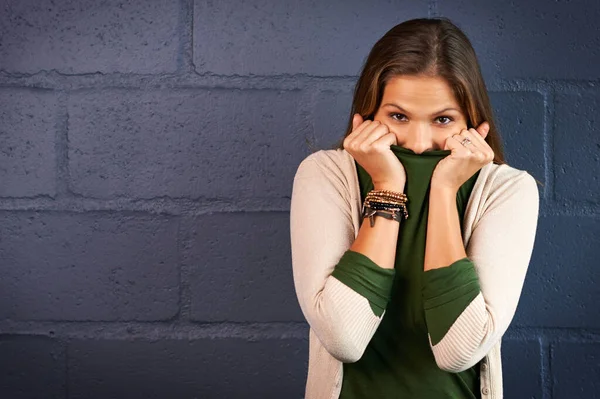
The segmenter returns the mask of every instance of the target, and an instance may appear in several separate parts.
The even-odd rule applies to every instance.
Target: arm
[[[391,268],[378,267],[368,256],[375,254],[374,237],[393,234],[397,222],[378,217],[373,228],[362,226],[359,233],[359,244],[349,249],[355,240],[355,236],[350,205],[344,192],[347,190],[339,179],[324,172],[310,156],[300,164],[294,180],[290,211],[290,226],[293,273],[295,289],[302,312],[322,344],[331,355],[343,362],[355,362],[360,358],[380,323],[385,312],[376,315],[372,301],[360,293],[361,287],[351,288],[331,274],[344,275],[343,270],[350,271],[352,265],[359,275],[361,266],[379,275],[379,285],[369,288],[370,284],[364,284],[361,288],[388,300],[394,275],[393,264],[394,255],[384,254],[385,263],[391,258]],[[361,286],[360,277],[356,276],[357,285]],[[358,262],[349,265],[351,258]],[[375,305],[381,307],[381,303]]]
[[[376,264],[385,269],[394,269],[396,250],[399,231],[399,227],[402,222],[387,219],[379,216],[372,228],[367,220],[362,223],[358,234],[350,249],[363,254],[368,257]],[[387,190],[404,193],[405,182],[401,182],[397,185],[375,185],[374,190]]]
[[[424,263],[424,271],[435,269],[447,266],[467,256],[463,244],[459,216],[456,204],[456,191],[450,190],[446,188],[439,188],[432,183],[430,191],[426,243]]]
[[[529,173],[524,172],[503,182],[487,200],[485,212],[474,227],[464,258],[456,243],[459,236],[454,219],[458,222],[458,216],[443,199],[433,209],[450,211],[446,217],[430,217],[433,242],[427,241],[427,246],[434,255],[429,255],[424,282],[424,305],[432,350],[439,367],[449,372],[459,372],[470,368],[482,359],[502,337],[514,316],[533,249],[539,209],[539,195],[535,181]],[[436,224],[445,220],[449,225]],[[456,316],[448,318],[448,314]]]

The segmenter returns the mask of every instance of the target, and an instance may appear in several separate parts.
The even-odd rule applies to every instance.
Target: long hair
[[[489,123],[490,128],[485,140],[495,153],[493,162],[497,164],[505,164],[503,145],[496,126],[491,105],[475,52],[467,36],[446,17],[411,19],[395,26],[379,39],[370,52],[355,87],[351,110],[345,135],[335,147],[342,150],[344,138],[352,132],[352,117],[356,112],[366,119],[372,119],[380,106],[385,85],[396,75],[413,75],[436,76],[445,79],[450,86],[455,97],[467,119],[467,128],[475,128],[485,120]]]

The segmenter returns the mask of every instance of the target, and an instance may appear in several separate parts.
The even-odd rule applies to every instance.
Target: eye
[[[391,113],[390,116],[393,119],[397,121],[403,120],[401,119],[407,117],[403,114],[399,113]]]
[[[445,116],[441,116],[435,119],[440,120],[446,120],[446,122],[442,121],[440,121],[442,125],[446,125],[450,123],[450,122],[454,120],[450,117]]]

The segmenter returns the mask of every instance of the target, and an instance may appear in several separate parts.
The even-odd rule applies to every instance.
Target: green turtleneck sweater
[[[405,192],[408,198],[407,208],[409,217],[401,221],[397,245],[394,269],[381,268],[365,255],[351,250],[346,251],[333,271],[333,276],[369,300],[372,310],[379,316],[386,312],[380,325],[359,361],[343,364],[343,379],[340,399],[385,398],[417,398],[422,399],[455,398],[479,398],[479,364],[459,373],[451,373],[440,369],[436,364],[429,342],[430,336],[433,345],[438,343],[463,311],[480,292],[479,282],[472,262],[467,256],[445,267],[423,272],[431,176],[438,162],[450,154],[451,150],[438,150],[417,154],[403,147],[392,145],[391,149],[404,166],[407,178]],[[461,226],[469,197],[479,171],[460,187],[456,199]],[[356,161],[362,201],[373,186],[370,176]]]

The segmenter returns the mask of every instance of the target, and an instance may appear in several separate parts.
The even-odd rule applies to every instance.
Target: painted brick
[[[26,336],[0,336],[0,390],[0,397],[8,399],[64,399],[66,395],[66,357],[64,347],[57,341],[46,337]]]
[[[503,377],[504,397],[509,398],[517,398],[538,399],[542,399],[542,381],[541,360],[540,345],[538,341],[531,341],[509,340],[503,339],[502,344],[502,361]]]
[[[482,69],[487,76],[511,78],[586,79],[596,79],[600,76],[597,66],[600,61],[598,26],[596,22],[600,17],[600,2],[588,2],[577,6],[569,2],[541,2],[537,1],[521,2],[485,2],[474,0],[460,0],[449,2],[439,2],[437,10],[440,15],[448,17],[465,31],[477,53]]]
[[[192,398],[299,398],[303,396],[306,374],[308,345],[307,341],[298,339],[260,339],[249,341],[241,339],[228,338],[224,339],[136,341],[108,341],[96,340],[74,341],[69,348],[69,395],[70,399],[121,398],[135,399]]]
[[[600,271],[597,260],[600,259],[600,247],[597,242],[600,235],[600,220],[596,217],[554,216],[555,217],[540,217],[532,259],[515,319],[515,325],[544,327],[585,328],[600,328],[600,309],[597,305],[597,301],[600,296],[600,287],[593,282],[600,280]]]
[[[551,364],[551,368],[553,371],[554,379],[552,399],[581,399],[598,397],[598,392],[600,389],[600,380],[597,375],[600,369],[600,343],[565,343],[557,343],[552,349]]]
[[[38,195],[47,195],[54,196],[56,188],[55,140],[58,118],[58,101],[57,96],[53,91],[24,89],[2,88],[0,92],[0,182],[0,197],[30,197]]]
[[[536,92],[492,92],[490,96],[498,127],[504,146],[506,162],[516,168],[526,170],[535,178],[541,182],[545,183],[544,136],[544,105],[543,96]],[[543,188],[538,186],[541,198]]]
[[[324,149],[335,148],[339,141],[342,140],[345,134],[351,110],[353,94],[351,86],[346,89],[337,91],[329,90],[319,92],[315,104],[313,114],[313,118],[315,145],[315,150]]]
[[[145,2],[131,2],[120,0],[106,0],[102,2],[91,0],[65,0],[50,3],[33,0],[5,0],[0,7],[0,69],[13,73],[34,73],[44,70],[54,70],[67,74],[123,72],[121,73],[151,73],[172,72],[176,71],[179,46],[179,1],[157,0]]]
[[[119,91],[83,92],[72,95],[69,101],[69,168],[72,191],[88,197],[109,198],[120,196],[139,198],[152,198],[159,196],[193,198],[204,197],[262,197],[288,197],[296,167],[306,155],[306,144],[298,110],[299,91],[255,90],[216,90],[155,91]]]
[[[200,321],[233,321],[237,322],[304,321],[295,293],[292,275],[288,212],[256,212],[254,213],[219,213],[198,217],[194,225],[198,227],[191,235],[190,240],[191,244],[184,262],[191,271],[192,311],[192,319]]]
[[[600,92],[596,90],[570,94],[566,93],[556,94],[554,139],[555,179],[555,192],[557,199],[565,199],[575,201],[600,203],[600,119],[597,114],[598,107],[600,107]]]
[[[307,0],[284,2],[275,0],[243,1],[232,0],[218,1],[195,1],[194,14],[194,61],[197,72],[208,72],[227,75],[268,75],[291,74],[326,75],[356,75],[374,43],[396,24],[408,19],[427,16],[428,8],[426,2],[379,0],[368,2],[352,0],[341,3]]]
[[[146,321],[168,319],[177,314],[179,297],[178,284],[177,220],[168,217],[96,213],[76,214],[54,213],[0,213],[0,269],[3,299],[0,303],[0,318],[31,320],[101,321],[134,320]]]

